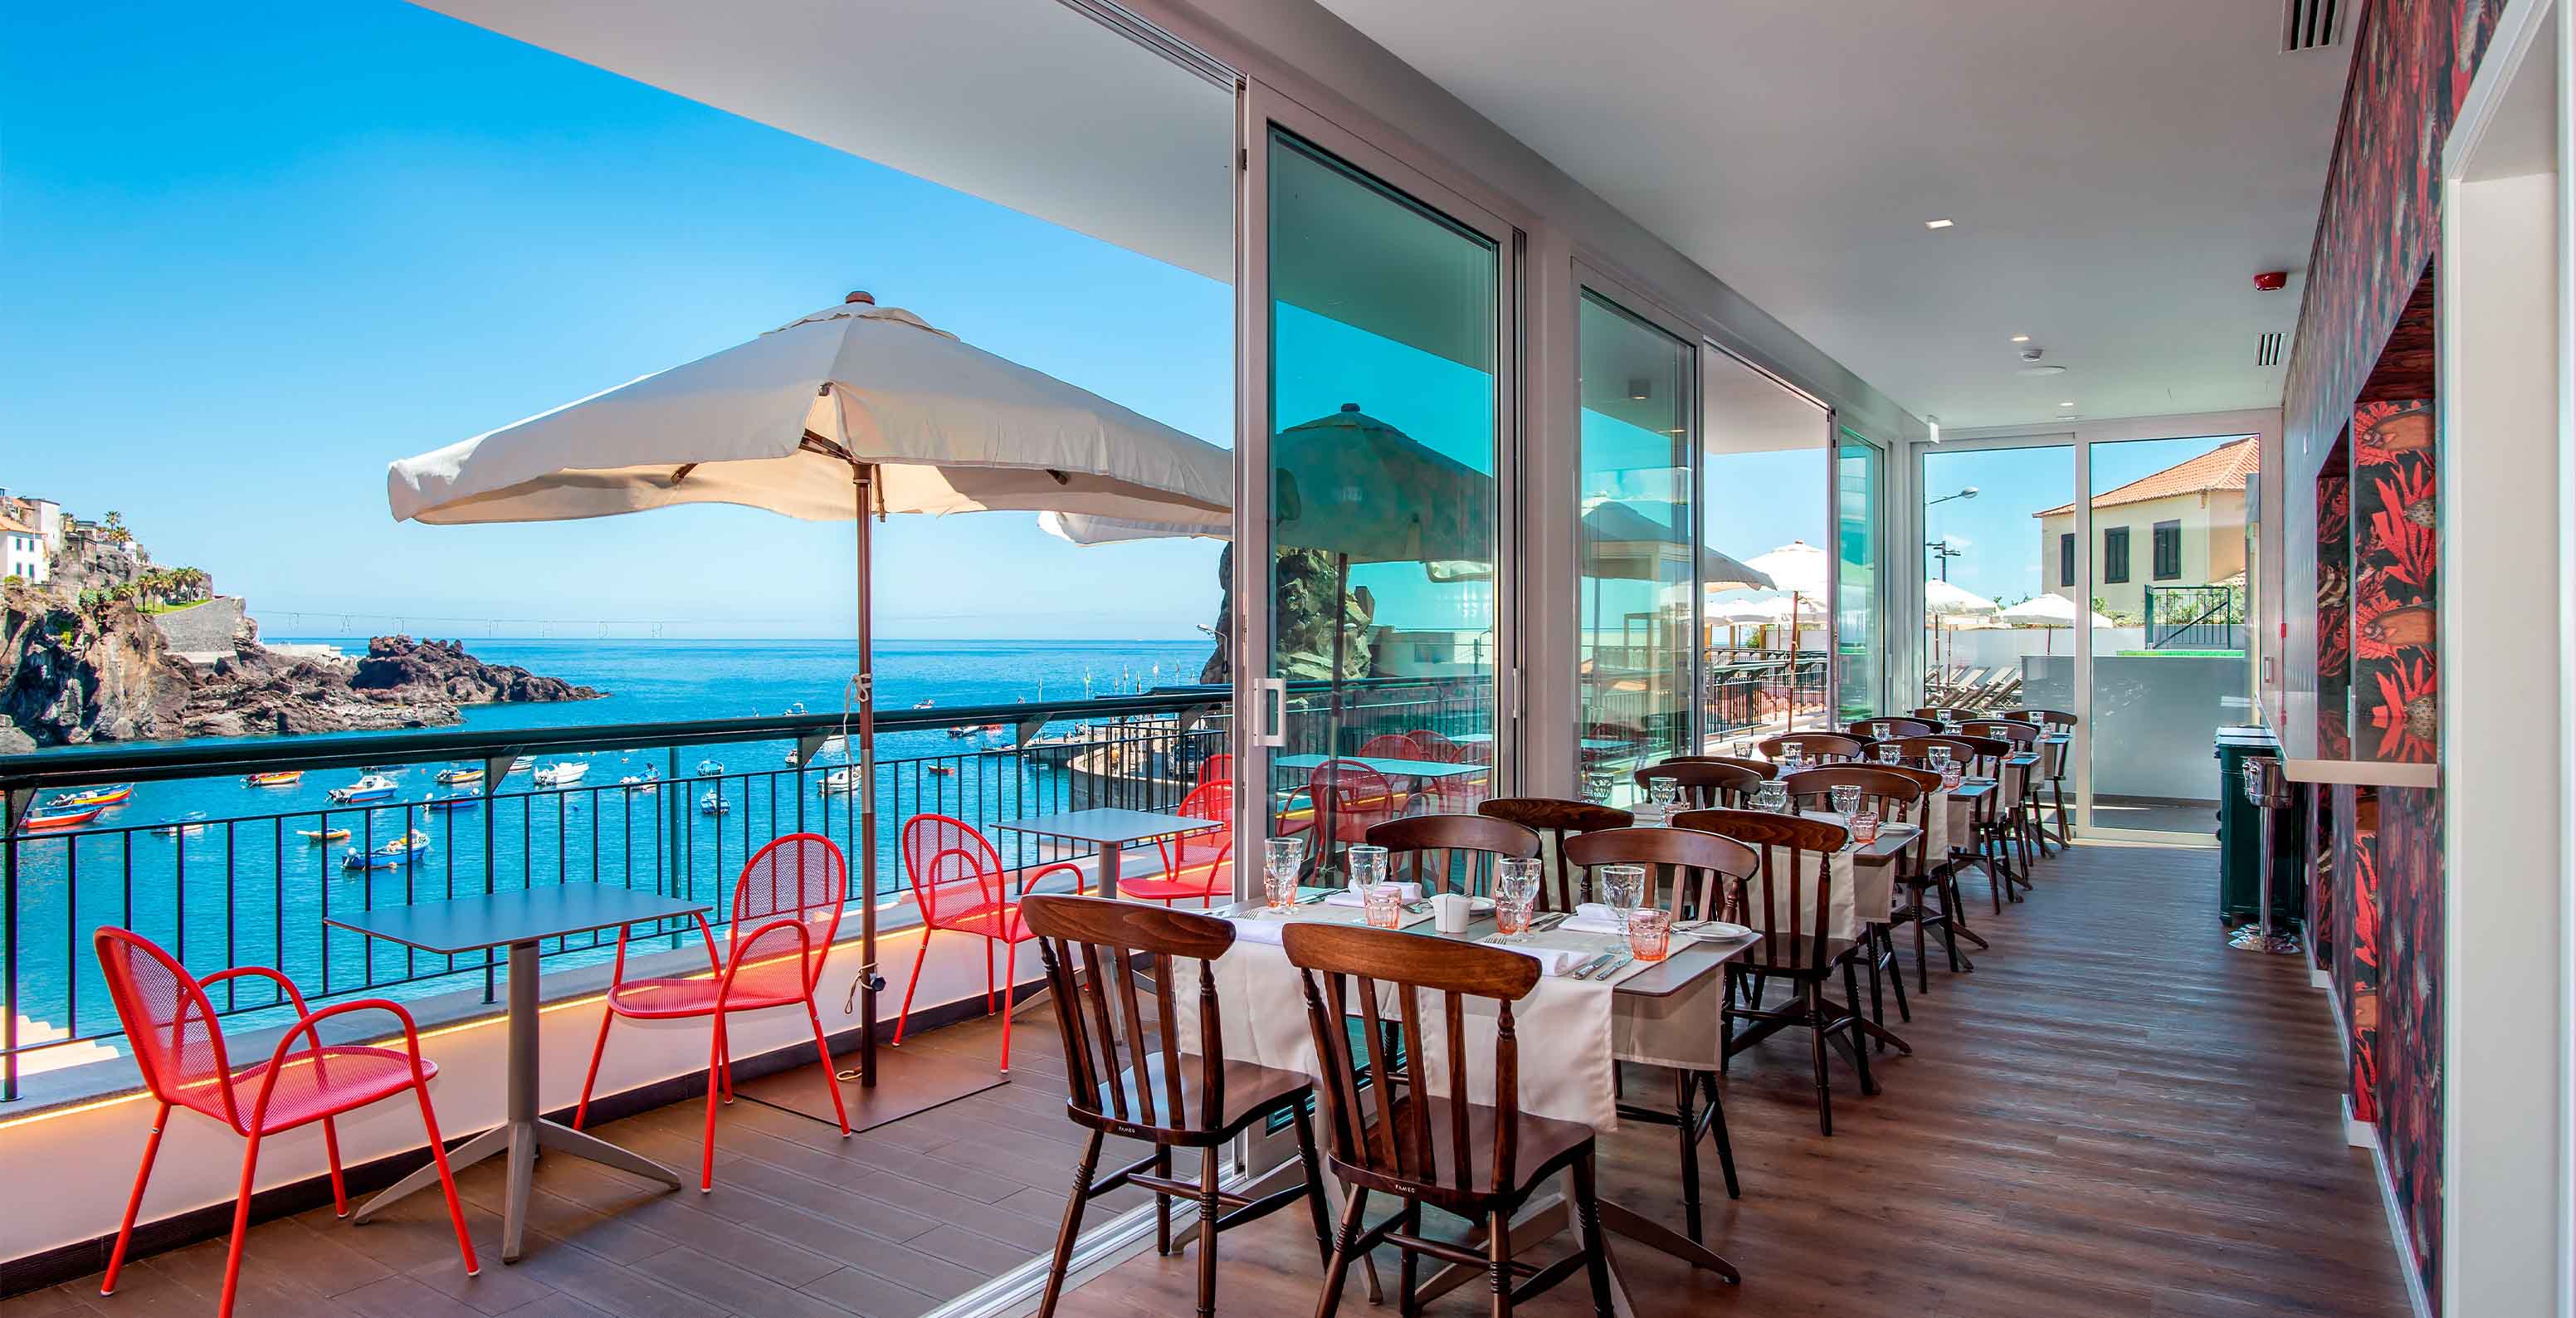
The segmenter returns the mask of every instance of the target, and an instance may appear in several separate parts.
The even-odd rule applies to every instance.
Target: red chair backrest
[[[1203,787],[1209,783],[1232,780],[1232,756],[1228,753],[1218,753],[1207,756],[1201,763],[1198,774],[1198,784]]]
[[[100,926],[93,939],[116,1011],[125,1030],[147,1089],[160,1101],[197,1110],[241,1129],[230,1084],[231,1069],[214,1011],[198,980],[158,945],[125,929]]]
[[[1421,760],[1430,758],[1423,754],[1421,747],[1409,737],[1399,734],[1383,734],[1368,739],[1358,750],[1357,755],[1362,758]]]
[[[1168,873],[1173,879],[1211,875],[1230,858],[1233,831],[1230,827],[1164,839],[1160,843]],[[1232,823],[1235,789],[1232,781],[1213,781],[1201,784],[1186,797],[1178,812],[1181,816]]]
[[[1439,732],[1426,729],[1415,729],[1403,734],[1418,747],[1422,759],[1449,763],[1462,762],[1459,745]]]
[[[953,910],[999,903],[1007,892],[998,851],[971,825],[950,816],[925,813],[906,821],[902,834],[902,852],[908,880],[925,924],[937,926],[943,904]]]
[[[1348,759],[1332,759],[1316,767],[1310,777],[1310,785],[1316,794],[1333,793],[1335,808],[1345,811],[1391,812],[1394,804],[1392,788],[1387,777],[1367,765]]]
[[[743,868],[734,894],[729,961],[744,960],[745,941],[753,931],[781,917],[796,917],[807,926],[808,945],[801,978],[803,991],[810,993],[819,979],[848,897],[847,863],[838,847],[826,837],[809,832],[785,835],[764,846]],[[792,932],[783,929],[766,936],[753,951],[764,957],[783,956],[795,946]],[[781,977],[773,973],[764,977],[774,988]]]

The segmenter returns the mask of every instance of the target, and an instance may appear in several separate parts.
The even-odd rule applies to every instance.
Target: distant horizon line
[[[371,640],[383,635],[406,635],[415,640],[438,640],[469,644],[474,641],[556,641],[570,643],[630,643],[650,645],[755,641],[781,641],[839,645],[853,644],[853,638],[821,636],[706,635],[673,637],[492,635],[473,637],[450,633],[418,631],[401,633],[262,635],[261,644],[333,643]],[[1030,644],[1193,644],[1215,646],[1213,637],[996,637],[878,636],[876,643],[990,644],[995,645]]]

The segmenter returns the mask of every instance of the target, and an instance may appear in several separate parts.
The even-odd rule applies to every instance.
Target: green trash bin
[[[2260,906],[2263,810],[2246,793],[2245,761],[2256,756],[2279,758],[2278,738],[2261,727],[2233,727],[2218,730],[2214,752],[2218,767],[2220,868],[2219,920],[2228,929],[2258,920]],[[2272,835],[2274,866],[2272,903],[2275,932],[2297,933],[2305,907],[2305,869],[2301,844],[2305,827],[2305,794],[2292,791],[2285,806],[2275,808]]]

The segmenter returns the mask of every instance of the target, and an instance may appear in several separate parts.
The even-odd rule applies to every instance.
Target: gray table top
[[[1668,958],[1614,984],[1613,992],[1624,997],[1665,998],[1690,987],[1760,941],[1758,934],[1750,938],[1721,943],[1697,939],[1676,939]],[[1399,931],[1418,936],[1473,943],[1496,931],[1491,914],[1477,914],[1463,934],[1440,933],[1428,921]],[[1215,915],[1247,916],[1263,908],[1260,901],[1247,901],[1216,909]],[[1303,887],[1301,892],[1310,894],[1326,890]]]
[[[503,892],[352,912],[344,911],[325,917],[324,923],[432,953],[459,953],[709,911],[710,903],[593,884],[574,884]]]
[[[1013,820],[995,825],[1003,830],[1115,845],[1197,833],[1228,826],[1222,821],[1125,809],[1097,808]]]
[[[1330,758],[1347,763],[1356,763],[1384,775],[1427,779],[1451,777],[1491,771],[1493,766],[1487,763],[1432,761],[1399,758],[1344,755]],[[1326,763],[1326,757],[1312,753],[1277,758],[1271,763],[1277,769],[1312,770]]]

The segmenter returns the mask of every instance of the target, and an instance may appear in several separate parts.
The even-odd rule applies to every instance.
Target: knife
[[[1571,917],[1565,912],[1555,912],[1542,915],[1533,921],[1530,927],[1531,932],[1542,932],[1551,930],[1564,923]]]
[[[1597,970],[1591,978],[1598,980],[1605,980],[1634,960],[1633,955],[1624,953],[1614,953],[1610,962]]]
[[[1614,951],[1605,951],[1594,956],[1579,966],[1571,973],[1570,977],[1577,980],[1589,978],[1595,970],[1602,969],[1619,954]]]

